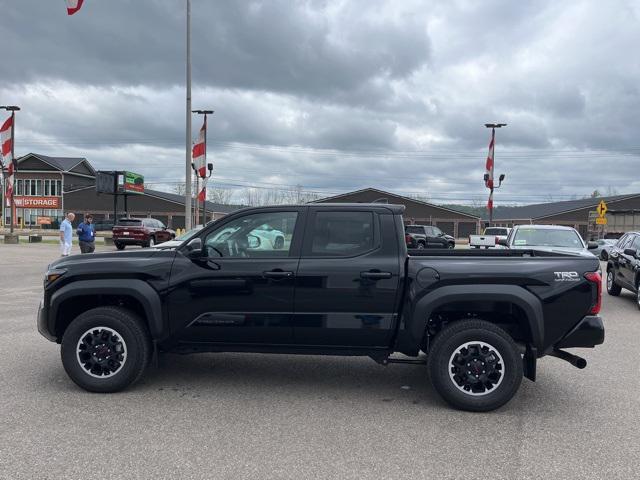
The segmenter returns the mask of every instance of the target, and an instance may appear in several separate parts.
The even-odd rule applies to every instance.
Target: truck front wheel
[[[100,307],[86,311],[73,320],[64,333],[61,346],[61,356],[64,369],[72,380],[85,390],[104,393],[122,390],[139,379],[148,365],[151,357],[151,345],[150,336],[145,325],[135,314],[123,308],[115,307]]]
[[[507,403],[517,392],[523,376],[523,362],[517,346],[509,334],[492,323],[480,320],[464,320],[449,324],[435,338],[428,356],[428,367],[431,381],[435,389],[448,403],[457,408],[469,411],[491,411]]]

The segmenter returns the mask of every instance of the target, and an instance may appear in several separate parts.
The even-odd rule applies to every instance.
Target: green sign
[[[123,185],[124,187],[124,191],[128,193],[144,193],[144,176],[131,172],[124,172],[124,181]]]

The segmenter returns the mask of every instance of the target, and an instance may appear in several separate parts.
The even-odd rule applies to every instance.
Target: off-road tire
[[[428,355],[428,369],[432,385],[444,400],[454,407],[463,410],[479,412],[486,412],[499,408],[508,402],[517,392],[521,383],[523,375],[523,361],[517,345],[509,334],[502,329],[491,323],[481,320],[461,320],[449,324],[435,337]],[[461,389],[450,375],[454,368],[451,362],[461,346],[475,342],[490,345],[499,356],[502,366],[501,379],[493,389],[488,390],[484,393],[467,393]]]
[[[115,246],[117,249],[118,250],[123,250],[125,249],[125,245],[117,242],[115,242]]]
[[[107,306],[91,309],[81,314],[73,320],[64,333],[61,346],[61,356],[64,369],[72,380],[83,389],[93,392],[107,393],[120,391],[133,384],[142,376],[151,359],[152,347],[150,335],[146,326],[140,318],[132,312],[124,308]],[[92,376],[82,364],[78,352],[78,345],[84,335],[90,330],[102,327],[115,331],[120,338],[124,341],[126,356],[120,368],[109,376],[99,377]]]

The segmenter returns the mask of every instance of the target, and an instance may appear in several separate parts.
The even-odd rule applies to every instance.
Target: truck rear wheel
[[[134,383],[141,377],[149,363],[151,356],[151,339],[146,327],[136,315],[125,309],[117,307],[100,307],[84,312],[73,320],[64,333],[61,348],[62,363],[69,377],[79,386],[89,391],[105,393],[119,391]]]
[[[428,368],[432,384],[437,392],[451,405],[462,410],[483,412],[494,410],[507,403],[517,392],[523,376],[523,362],[517,346],[509,334],[492,323],[480,320],[464,320],[449,324],[435,338],[428,355]]]

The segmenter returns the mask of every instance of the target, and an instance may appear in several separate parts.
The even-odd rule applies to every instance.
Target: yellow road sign
[[[606,203],[603,201],[605,200],[601,200],[596,209],[597,212],[602,219],[605,215],[608,209]]]
[[[596,224],[599,225],[606,225],[607,223],[607,218],[605,217],[600,217],[596,218]]]

